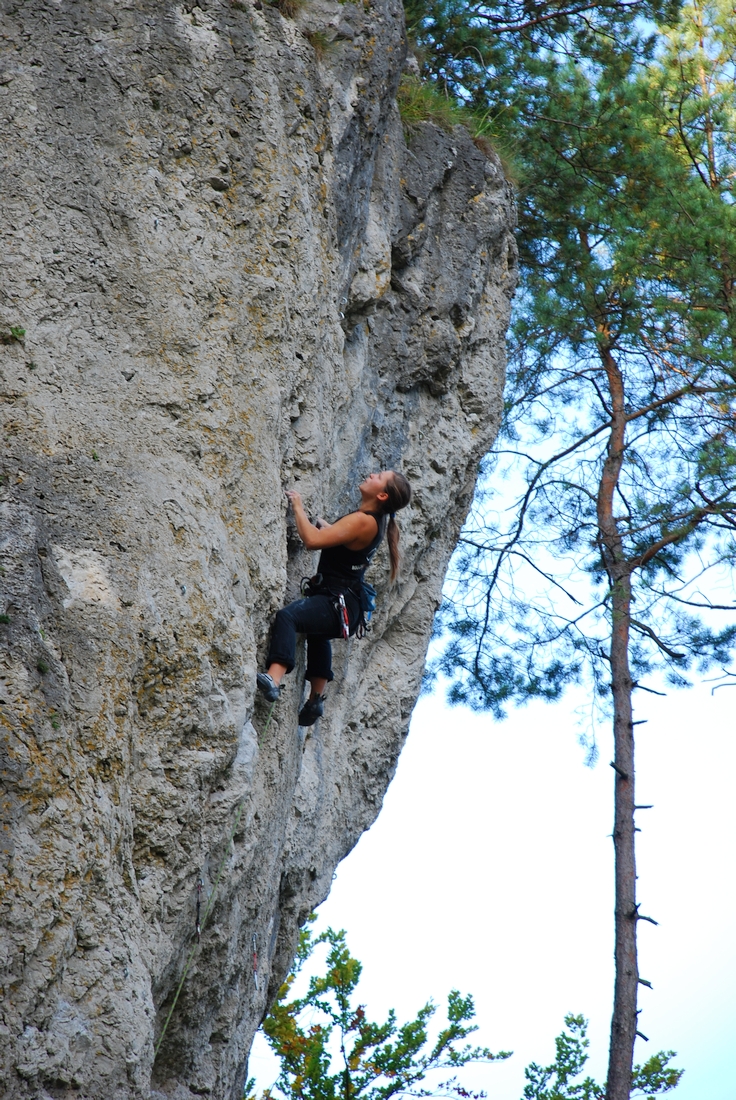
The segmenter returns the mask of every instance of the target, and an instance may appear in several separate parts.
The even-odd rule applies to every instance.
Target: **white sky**
[[[522,1100],[525,1064],[551,1062],[566,1012],[582,1013],[590,1018],[591,1058],[587,1069],[599,1080],[604,1079],[613,983],[612,853],[611,832],[613,779],[610,747],[602,741],[600,763],[592,769],[585,768],[570,704],[531,704],[502,722],[445,705],[434,695],[418,701],[406,747],[379,819],[339,868],[330,897],[320,909],[317,927],[346,928],[349,949],[365,965],[358,993],[373,1020],[395,1007],[402,1023],[430,997],[442,1007],[451,987],[475,996],[478,1024],[477,1043],[516,1052],[508,1062],[464,1070],[467,1085],[486,1090],[490,1100]],[[736,960],[734,862],[736,847],[736,771],[735,686],[712,691],[706,685],[662,698],[636,693],[636,717],[650,720],[637,728],[638,803],[654,803],[656,808],[639,813],[638,871],[641,912],[658,919],[659,927],[640,922],[640,972],[655,988],[642,988],[640,1027],[651,1042],[637,1042],[637,1062],[662,1048],[679,1052],[675,1064],[687,1071],[672,1100],[736,1100]],[[276,1079],[276,1062],[260,1036],[252,1053],[250,1071],[262,1088]]]

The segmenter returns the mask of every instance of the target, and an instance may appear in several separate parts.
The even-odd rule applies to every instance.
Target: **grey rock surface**
[[[0,336],[3,453],[0,507],[2,831],[0,835],[0,1094],[18,1100],[239,1097],[251,1039],[291,960],[300,923],[328,892],[334,868],[377,816],[406,734],[445,568],[471,499],[477,467],[498,426],[504,369],[504,336],[515,279],[512,200],[498,162],[482,154],[460,128],[449,135],[424,122],[405,140],[394,99],[406,48],[399,0],[354,4],[312,0],[292,20],[264,2],[133,0],[2,0]],[[333,517],[353,507],[362,473],[385,466],[402,468],[414,485],[413,506],[401,515],[404,560],[399,584],[389,589],[385,550],[373,570],[381,605],[367,640],[335,643],[335,676],[325,717],[308,734],[295,723],[302,686],[298,667],[267,726],[267,708],[253,693],[273,614],[314,566],[287,517],[283,488],[299,487],[312,514]],[[182,991],[156,1058],[154,1050],[191,956]],[[199,944],[195,932],[198,899],[211,910]]]

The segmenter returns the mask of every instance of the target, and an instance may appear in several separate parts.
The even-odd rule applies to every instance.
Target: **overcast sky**
[[[330,897],[320,909],[318,926],[345,927],[351,952],[365,964],[359,993],[374,1020],[394,1006],[403,1022],[430,997],[441,1004],[452,987],[475,996],[481,1044],[515,1051],[509,1062],[467,1070],[467,1084],[485,1089],[492,1100],[522,1100],[526,1063],[553,1061],[553,1041],[569,1011],[590,1017],[591,1074],[604,1079],[613,982],[612,813],[613,776],[610,747],[602,737],[600,762],[593,770],[584,766],[570,703],[530,705],[502,722],[443,705],[437,696],[421,699],[415,711],[408,742],[379,819],[339,868]],[[660,925],[640,924],[640,972],[655,988],[642,988],[640,1028],[651,1041],[637,1043],[637,1062],[662,1048],[675,1049],[686,1074],[672,1100],[736,1100],[736,937],[734,931],[736,824],[736,687],[703,686],[665,698],[636,694],[636,717],[650,720],[637,728],[638,803],[654,803],[655,809],[639,813],[638,871],[641,912],[656,918]],[[261,1039],[254,1048],[250,1070],[262,1087],[274,1082],[275,1064]]]

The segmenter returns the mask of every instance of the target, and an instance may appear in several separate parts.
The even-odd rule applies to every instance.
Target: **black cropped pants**
[[[267,668],[273,663],[284,665],[289,673],[296,664],[296,634],[301,633],[307,635],[307,660],[306,679],[321,678],[333,681],[331,639],[342,637],[341,623],[336,604],[337,597],[317,593],[293,602],[278,612],[275,618],[267,661]],[[349,591],[344,593],[351,634],[355,633],[359,622],[360,610],[357,598]]]

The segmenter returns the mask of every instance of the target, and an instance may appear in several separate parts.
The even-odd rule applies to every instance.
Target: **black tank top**
[[[372,561],[384,536],[386,525],[386,514],[365,513],[374,517],[377,523],[377,534],[368,546],[361,550],[350,550],[343,545],[322,549],[318,565],[318,572],[323,578],[322,585],[340,591],[351,590],[357,593],[365,572]]]

